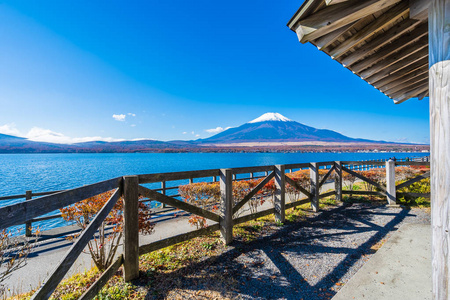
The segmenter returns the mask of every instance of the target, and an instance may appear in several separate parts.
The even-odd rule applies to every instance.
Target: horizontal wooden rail
[[[334,189],[333,191],[330,191],[319,195],[319,197],[320,199],[331,196],[335,194],[335,193]]]
[[[31,220],[28,220],[32,222],[37,222],[47,220],[59,218],[63,217],[62,216],[62,214],[55,214],[53,215],[47,216],[35,218]]]
[[[287,164],[285,165],[285,169],[296,169],[309,168],[310,164],[311,163],[299,163],[295,164]]]
[[[184,180],[194,178],[201,178],[206,177],[219,176],[219,169],[210,169],[208,170],[187,171],[181,172],[166,173],[162,173],[148,174],[138,175],[139,184],[167,181]]]
[[[352,165],[356,166],[365,165],[370,165],[385,166],[385,161],[350,161],[342,161],[340,162],[344,165]]]
[[[342,194],[359,195],[379,196],[387,196],[384,193],[376,191],[356,191],[344,190],[343,189]]]
[[[0,230],[16,225],[22,224],[29,220],[75,203],[102,193],[118,188],[123,178],[120,177],[97,183],[61,192],[19,203],[0,208]]]
[[[262,217],[275,213],[275,208],[271,208],[266,210],[254,213],[237,218],[233,220],[233,224],[235,225],[239,224]]]
[[[274,171],[274,166],[272,165],[270,166],[262,166],[250,167],[232,168],[232,173],[234,174],[253,173],[270,171]]]
[[[430,166],[430,162],[423,162],[413,161],[409,161],[401,162],[397,161],[396,160],[395,165],[402,166]]]
[[[219,230],[219,224],[214,224],[204,228],[200,229],[186,233],[178,235],[144,245],[139,246],[139,255],[141,255],[158,250],[186,241],[205,234]]]
[[[430,198],[430,193],[415,193],[407,192],[405,193],[397,193],[397,197],[408,196],[417,198],[418,197]]]
[[[26,197],[26,194],[23,194],[19,195],[13,195],[0,197],[0,201],[6,200],[21,199]],[[65,190],[59,190],[57,191],[52,191],[44,192],[32,193],[31,196],[34,197],[49,195],[56,193],[58,193],[63,191]]]
[[[308,198],[304,198],[293,202],[286,203],[285,205],[285,209],[288,209],[305,204],[309,203],[312,201]]]

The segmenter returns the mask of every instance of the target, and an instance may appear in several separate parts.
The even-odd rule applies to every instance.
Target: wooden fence
[[[113,190],[114,192],[108,201],[78,238],[53,272],[44,282],[31,299],[48,299],[96,232],[120,197],[124,197],[124,235],[123,252],[80,299],[92,299],[123,264],[124,280],[128,281],[139,277],[139,256],[219,229],[223,240],[227,245],[233,240],[233,226],[251,220],[271,214],[275,215],[276,220],[284,223],[286,210],[309,202],[316,213],[319,209],[319,199],[334,195],[339,202],[343,194],[374,195],[386,196],[389,205],[396,205],[396,190],[408,186],[430,176],[428,172],[395,186],[395,165],[429,165],[429,161],[371,161],[336,161],[237,168],[137,175],[120,177],[70,190],[40,193],[28,192],[24,195],[20,195],[1,197],[0,200],[26,198],[26,201],[0,208],[0,230],[13,226],[61,216],[39,217],[51,212],[99,194]],[[205,228],[174,236],[144,245],[139,245],[138,232],[138,201],[156,201],[201,217],[211,220],[213,224]],[[195,181],[219,181],[221,195],[219,212],[213,212],[180,200],[178,194],[167,195],[167,191],[177,190],[179,186],[172,183],[188,181],[191,183]],[[273,178],[275,182],[274,205],[269,209],[237,217],[237,212],[249,201]],[[343,172],[346,172],[376,187],[376,192],[360,191],[346,191],[342,189]],[[233,202],[232,186],[234,181],[251,179],[262,178],[261,182],[237,203]],[[377,168],[386,168],[386,186],[379,184],[355,171]],[[301,169],[309,169],[310,177],[310,189],[306,189],[289,177],[289,173]],[[285,201],[287,183],[307,197],[289,203]],[[320,190],[334,172],[335,189],[321,194]],[[143,185],[160,183],[161,188],[153,189]],[[319,169],[327,169],[326,173],[320,178]],[[145,200],[139,200],[139,195],[146,196]],[[430,196],[422,194],[415,194],[411,196]],[[36,199],[32,196],[42,196]]]

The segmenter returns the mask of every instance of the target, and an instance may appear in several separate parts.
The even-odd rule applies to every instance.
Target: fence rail
[[[429,177],[429,172],[395,186],[395,176],[390,175],[395,166],[416,165],[429,165],[428,159],[419,161],[355,161],[308,163],[226,169],[218,169],[141,175],[120,177],[70,190],[38,193],[27,191],[26,195],[0,196],[0,200],[27,198],[24,202],[14,204],[0,208],[0,230],[17,225],[60,217],[60,215],[42,216],[53,211],[105,192],[115,190],[110,199],[94,218],[49,277],[31,299],[48,299],[57,286],[120,197],[124,199],[124,234],[123,253],[117,259],[80,299],[92,299],[122,264],[124,269],[124,276],[127,281],[134,279],[139,276],[139,265],[138,256],[153,251],[214,231],[220,230],[223,241],[227,244],[232,241],[233,226],[251,220],[271,214],[275,215],[276,220],[284,222],[286,210],[310,202],[314,211],[319,211],[319,199],[335,195],[337,200],[341,200],[343,194],[364,195],[381,195],[386,196],[389,204],[396,205],[396,190],[402,188]],[[213,221],[209,227],[168,238],[144,245],[139,245],[137,217],[139,201],[157,201]],[[219,213],[213,212],[180,200],[178,194],[173,195],[165,194],[169,191],[176,190],[178,186],[167,187],[166,183],[172,181],[187,181],[192,184],[194,178],[211,178],[213,183],[219,178],[221,196]],[[271,180],[275,181],[274,206],[263,211],[255,212],[242,216],[237,216],[237,212],[260,191]],[[265,178],[237,203],[233,202],[232,186],[234,181],[247,180],[248,178],[236,178],[240,174],[250,174],[250,179]],[[343,172],[348,173],[375,187],[377,191],[346,191],[342,189]],[[375,167],[386,167],[386,187],[355,171]],[[310,178],[309,190],[292,180],[288,174],[296,169],[309,169]],[[285,200],[287,184],[307,197],[287,203]],[[335,189],[321,194],[320,190],[330,176],[334,172]],[[152,189],[141,184],[161,183],[161,188]],[[429,194],[405,193],[400,195],[421,196],[429,196]],[[319,175],[321,168],[329,170],[321,179]],[[254,174],[264,172],[265,176],[256,176]],[[139,194],[147,198],[139,200]],[[33,195],[42,197],[32,199]]]

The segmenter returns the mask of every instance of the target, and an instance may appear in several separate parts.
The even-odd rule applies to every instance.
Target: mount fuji
[[[238,127],[230,128],[209,138],[200,140],[197,142],[218,144],[227,143],[271,142],[316,142],[369,143],[380,143],[380,141],[352,138],[331,130],[314,128],[289,119],[280,113],[266,113],[255,119]]]

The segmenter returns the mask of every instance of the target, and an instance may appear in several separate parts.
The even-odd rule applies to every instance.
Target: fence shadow
[[[218,256],[209,258],[199,263],[194,263],[176,271],[164,274],[164,279],[171,287],[171,292],[187,290],[189,294],[179,296],[183,298],[196,298],[196,292],[208,290],[230,298],[261,299],[331,299],[335,293],[336,283],[347,279],[349,271],[358,269],[361,265],[365,255],[372,252],[371,247],[381,241],[391,231],[408,216],[413,216],[408,209],[396,210],[382,206],[374,207],[368,204],[347,204],[342,206],[326,211],[304,221],[287,225],[273,234],[249,243],[234,242],[228,251]],[[142,281],[135,284],[146,286],[149,291],[145,299],[165,299],[168,295],[156,287],[151,287],[151,283]],[[233,279],[224,281],[224,276]]]

